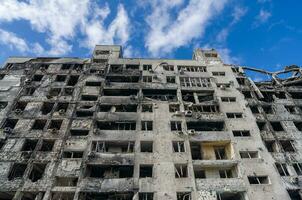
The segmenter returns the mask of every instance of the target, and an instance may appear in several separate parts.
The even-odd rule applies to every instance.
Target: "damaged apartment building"
[[[280,72],[270,72],[249,67],[224,64],[215,50],[195,49],[192,60],[123,58],[121,46],[96,45],[91,58],[39,57],[35,58],[15,57],[9,58],[0,70],[0,200],[301,200],[302,174],[302,82],[301,68],[290,65]],[[270,77],[268,81],[254,82],[246,75],[247,71],[264,74]]]

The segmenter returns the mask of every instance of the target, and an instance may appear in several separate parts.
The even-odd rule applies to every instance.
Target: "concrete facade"
[[[271,82],[255,84],[246,76],[242,68],[224,64],[215,50],[196,49],[191,60],[123,58],[121,46],[96,45],[91,58],[9,58],[0,72],[0,200],[153,200],[300,200],[302,167],[301,144],[302,118],[302,92],[300,84],[276,86]]]

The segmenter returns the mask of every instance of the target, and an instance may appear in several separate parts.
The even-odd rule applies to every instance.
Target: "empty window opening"
[[[271,141],[264,141],[266,147],[269,153],[270,152],[277,152],[277,145],[275,141],[273,140],[269,140]]]
[[[218,56],[218,54],[216,53],[211,52],[213,53],[207,53],[203,54],[206,56],[204,57],[211,58],[217,58]]]
[[[188,172],[187,165],[185,164],[176,164],[175,167],[175,178],[183,178],[188,177]]]
[[[221,101],[224,102],[236,102],[236,97],[221,97]]]
[[[78,179],[77,177],[56,177],[55,182],[55,186],[68,187],[75,187],[77,185]]]
[[[93,117],[94,111],[86,110],[77,110],[75,114],[77,118],[78,117]]]
[[[103,95],[106,96],[129,96],[133,95],[136,96],[138,92],[138,90],[134,89],[104,89],[103,91]]]
[[[32,81],[36,82],[40,82],[43,78],[43,75],[37,75],[37,74],[33,76]]]
[[[231,86],[231,84],[229,83],[216,83],[217,88],[221,88],[219,89],[225,90],[226,88],[230,88]]]
[[[177,200],[192,200],[191,195],[191,193],[189,192],[177,192]]]
[[[0,74],[0,80],[3,80],[5,76],[5,74]]]
[[[188,129],[192,129],[196,131],[223,131],[224,129],[225,123],[222,121],[198,121],[194,122],[187,122],[187,127]]]
[[[302,175],[302,163],[293,163],[293,166],[298,176],[299,174],[299,176]]]
[[[126,67],[126,69],[137,70],[139,70],[139,65],[127,64]]]
[[[74,75],[70,76],[70,77],[67,83],[68,86],[75,86],[78,82],[79,76],[77,75]]]
[[[294,149],[293,141],[289,140],[281,140],[278,142],[280,142],[282,149],[286,152],[295,152],[295,147]]]
[[[63,114],[66,113],[67,109],[68,109],[69,103],[58,103],[55,110],[57,112],[59,112],[59,114]]]
[[[70,192],[52,192],[51,195],[51,199],[49,200],[73,200],[74,198],[74,193]]]
[[[81,98],[82,101],[97,101],[98,100],[98,96],[96,95],[82,95]]]
[[[239,85],[245,85],[246,79],[244,78],[236,78],[237,81]]]
[[[171,127],[171,131],[181,131],[182,129],[181,121],[171,121],[170,126]]]
[[[87,136],[89,134],[89,130],[81,129],[71,129],[70,131],[70,135],[73,136]]]
[[[42,151],[47,152],[52,151],[53,147],[55,143],[55,141],[53,140],[43,140],[42,143],[42,147],[41,145],[40,151]]]
[[[8,180],[14,180],[12,179],[22,178],[27,167],[27,164],[23,163],[14,163],[12,167],[8,176]]]
[[[143,82],[150,82],[151,84],[152,80],[152,76],[143,76],[143,80],[142,78]]]
[[[247,159],[258,158],[259,156],[258,157],[258,152],[256,151],[240,151],[239,153],[241,158],[243,159]]]
[[[5,144],[5,140],[1,139],[0,140],[0,150],[2,150],[2,149]]]
[[[210,92],[212,93],[196,93],[198,100],[200,103],[203,102],[213,101],[214,99],[214,93]]]
[[[205,66],[178,66],[178,70],[181,72],[187,71],[188,72],[207,72],[207,70]]]
[[[175,83],[175,76],[167,76],[166,79],[167,83]]]
[[[141,124],[141,130],[144,131],[152,131],[153,129],[153,121],[142,121]]]
[[[29,139],[26,139],[21,150],[22,151],[34,151],[38,142],[38,141],[37,139],[33,140]]]
[[[180,111],[180,105],[178,104],[170,104],[169,107],[169,112],[173,112],[174,113],[178,111]]]
[[[228,119],[229,118],[243,118],[243,117],[242,113],[226,113]]]
[[[197,142],[191,142],[190,145],[191,151],[191,155],[193,160],[202,160],[202,153],[201,144]]]
[[[227,155],[226,152],[225,147],[214,147],[215,156],[216,160],[223,160],[227,159]]]
[[[136,122],[134,121],[102,121],[97,121],[96,124],[98,129],[103,130],[136,130]]]
[[[292,114],[296,114],[297,113],[295,107],[296,106],[284,106],[287,111]]]
[[[270,122],[271,125],[274,131],[284,131],[284,130],[281,123],[279,122]]]
[[[65,96],[69,96],[73,94],[74,89],[72,88],[64,88],[63,91],[62,95]]]
[[[300,194],[300,191],[299,190],[291,189],[292,190],[287,190],[287,191],[289,195],[291,200],[302,200],[302,198]]]
[[[151,71],[152,69],[152,65],[143,65],[143,70],[146,71]]]
[[[286,95],[285,92],[276,92],[275,95],[277,98],[282,99],[286,99]]]
[[[51,88],[49,91],[48,96],[51,97],[58,96],[61,92],[62,89],[60,88]]]
[[[33,182],[39,181],[38,180],[43,178],[44,172],[46,168],[47,164],[38,163],[34,163],[31,170],[29,177],[29,179]]]
[[[204,179],[206,178],[206,173],[204,169],[200,169],[194,166],[194,172],[195,178]]]
[[[153,105],[151,104],[142,104],[142,112],[153,112]]]
[[[132,141],[122,141],[124,142],[118,141],[93,141],[92,144],[92,151],[96,152],[105,153],[133,153],[134,151],[134,142]]]
[[[270,105],[265,105],[267,106],[262,106],[262,108],[266,114],[274,114],[274,111],[272,106]]]
[[[290,175],[287,169],[287,167],[285,163],[275,163],[275,165],[277,169],[278,173],[279,171],[280,176],[289,176]]]
[[[137,112],[137,105],[135,104],[121,105],[123,104],[117,105],[110,105],[102,104],[100,105],[99,106],[99,111],[102,112]]]
[[[60,130],[63,120],[51,120],[50,125],[49,123],[48,129],[51,129]]]
[[[137,76],[106,76],[106,81],[110,83],[110,82],[123,83],[123,82],[128,83],[135,83],[139,82],[139,78],[141,77]]]
[[[141,193],[140,191],[139,195],[139,199],[137,200],[153,200],[153,198],[154,194],[152,193]]]
[[[152,177],[153,175],[153,165],[140,165],[139,172],[139,177],[141,178]]]
[[[273,102],[274,100],[274,92],[269,92],[261,91],[262,94],[264,98],[260,98],[262,99],[258,98],[258,99],[265,102]]]
[[[173,148],[173,152],[185,152],[185,145],[184,141],[173,141],[172,144]]]
[[[155,100],[164,101],[176,101],[177,99],[177,94],[176,90],[172,90],[156,89],[158,90],[150,89],[143,89],[142,91],[145,98],[150,98]]]
[[[233,178],[234,177],[233,173],[231,169],[222,169],[224,170],[219,170],[220,179],[221,178]]]
[[[6,120],[3,126],[1,127],[4,129],[10,129],[10,130],[14,129],[18,121],[18,119],[6,119]]]
[[[181,91],[182,95],[182,100],[186,102],[188,102],[195,103],[194,94],[193,92]]]
[[[64,151],[62,155],[62,158],[82,158],[83,156],[83,152],[81,151]]]
[[[22,192],[22,196],[21,200],[30,200],[43,199],[45,192]],[[7,200],[9,199],[4,199]]]
[[[215,113],[219,112],[219,106],[217,105],[191,105],[185,104],[185,110],[189,110],[195,112],[213,113]]]
[[[232,131],[235,138],[236,137],[250,137],[251,135],[250,136],[250,131],[248,130],[234,130]]]
[[[42,114],[45,115],[49,114],[52,110],[54,106],[54,103],[44,102],[42,107],[41,110]]]
[[[30,87],[29,88],[25,88],[24,96],[25,95],[29,96],[33,95],[36,89],[37,88]]]
[[[172,65],[165,64],[164,66],[163,64],[163,69],[166,71],[174,71],[174,66]]]
[[[141,141],[140,144],[140,150],[141,152],[152,153],[153,151],[153,142],[151,141]]]
[[[225,72],[212,72],[212,75],[215,76],[225,76]]]
[[[35,120],[35,121],[32,127],[32,130],[43,130],[46,124],[47,120],[38,119],[40,120]]]
[[[101,86],[101,81],[86,81],[85,85],[88,86],[98,87]]]
[[[260,131],[265,131],[266,129],[266,122],[256,121],[258,122],[256,122],[258,127]]]
[[[249,91],[242,91],[242,95],[243,94],[245,98],[253,98],[251,92]]]
[[[134,167],[131,165],[87,165],[87,175],[88,177],[99,178],[109,179],[120,178],[129,178],[133,177],[133,171]]]
[[[66,75],[57,75],[55,81],[58,82],[65,82],[65,81],[67,77]]]
[[[0,101],[0,113],[1,111],[1,110],[5,109],[8,104],[8,102],[6,102]]]
[[[110,65],[110,72],[115,73],[121,73],[123,70],[123,65]]]
[[[210,78],[198,77],[180,77],[180,85],[183,87],[211,87],[211,83]]]
[[[258,107],[259,106],[250,106],[250,108],[252,112],[252,113],[256,114],[260,113]]]
[[[222,193],[218,193],[217,196],[217,200],[245,200],[244,195],[244,193],[242,192],[226,192]]]
[[[114,191],[116,192],[84,192],[86,193],[82,192],[80,194],[80,198],[78,199],[85,200],[133,200],[134,195],[133,192],[118,192]],[[139,200],[154,200],[152,199],[140,199],[139,197]],[[143,194],[145,194],[144,192]],[[143,197],[145,197],[144,195]]]
[[[71,69],[72,65],[73,64],[63,64],[61,68],[61,70],[67,70]]]
[[[290,92],[291,97],[294,99],[302,99],[302,93],[300,92]]]
[[[268,176],[248,176],[248,180],[250,184],[269,184],[269,180]]]

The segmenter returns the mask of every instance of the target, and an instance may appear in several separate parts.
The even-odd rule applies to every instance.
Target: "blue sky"
[[[1,0],[0,7],[0,63],[4,62],[9,56],[58,56],[89,57],[95,44],[118,44],[123,45],[124,57],[152,57],[186,59],[191,59],[193,49],[198,47],[205,48],[213,48],[217,49],[226,63],[237,64],[257,67],[274,71],[282,68],[286,65],[294,64],[301,65],[302,29],[302,0],[283,1],[279,0],[164,0],[80,0]]]

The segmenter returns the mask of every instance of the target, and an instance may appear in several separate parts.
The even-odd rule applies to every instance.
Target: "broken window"
[[[94,113],[94,111],[86,110],[77,110],[75,114],[77,118],[78,117],[92,117]]]
[[[123,65],[120,65],[116,64],[114,65],[110,65],[110,72],[115,73],[121,73],[123,70]]]
[[[72,65],[73,64],[62,64],[61,69],[62,70],[67,70],[71,69]]]
[[[104,89],[103,91],[103,95],[106,96],[129,96],[134,95],[136,96],[138,92],[138,90],[134,89]]]
[[[5,76],[5,74],[0,74],[0,80],[3,80]]]
[[[245,200],[243,192],[225,192],[221,193],[218,193],[217,196],[217,200]]]
[[[227,159],[227,157],[225,147],[214,147],[215,156],[216,160],[223,160]]]
[[[236,102],[236,97],[221,97],[221,101],[224,102]]]
[[[192,159],[195,160],[202,160],[202,153],[201,144],[197,142],[190,142],[191,151]]]
[[[139,65],[131,64],[127,64],[126,67],[126,69],[137,70],[139,70]]]
[[[129,104],[125,105],[121,104],[122,105],[111,105],[101,104],[100,106],[99,104],[99,108],[100,112],[137,112],[137,104]]]
[[[182,129],[181,121],[171,121],[170,126],[171,127],[171,131],[181,131]]]
[[[284,131],[284,130],[282,126],[281,122],[270,122],[271,125],[274,131]]]
[[[234,130],[232,131],[235,138],[236,137],[247,137],[251,136],[250,133],[250,131],[248,130]]]
[[[40,82],[43,78],[43,75],[41,75],[35,74],[32,79],[32,81],[36,82]]]
[[[175,113],[176,111],[180,111],[180,107],[179,104],[169,104],[169,112],[171,112]]]
[[[143,82],[152,82],[152,76],[143,76]]]
[[[55,143],[55,140],[42,140],[42,145],[40,149],[40,151],[49,152],[47,151],[52,151],[53,147]]]
[[[0,113],[1,111],[1,110],[5,109],[8,104],[8,102],[6,102],[0,101]]]
[[[51,88],[49,91],[48,96],[50,97],[59,96],[59,94],[60,94],[62,89],[60,88]]]
[[[164,70],[167,71],[174,71],[174,67],[175,66],[171,65],[165,64],[167,65],[162,65]]]
[[[153,121],[142,121],[141,124],[141,130],[144,131],[149,131],[153,130]]]
[[[225,72],[212,72],[212,75],[215,76],[225,76]]]
[[[228,119],[229,118],[242,118],[243,117],[242,113],[226,113]]]
[[[77,185],[78,179],[77,177],[56,177],[55,182],[55,186],[68,187],[75,187]]]
[[[13,129],[14,129],[18,121],[18,119],[6,119],[5,123],[3,124],[2,129],[7,129],[8,132]]]
[[[292,114],[296,114],[297,113],[295,107],[296,106],[284,106],[287,111]]]
[[[185,104],[185,110],[187,110],[197,112],[204,112],[215,113],[219,112],[219,106],[217,105],[191,105]]]
[[[276,97],[280,99],[286,99],[286,95],[285,92],[283,92],[277,91],[275,94]]]
[[[249,91],[242,91],[242,95],[243,94],[245,98],[253,98],[251,92]]]
[[[139,177],[142,178],[151,177],[152,179],[153,173],[153,165],[140,165],[139,172]]]
[[[187,165],[185,164],[175,164],[175,178],[183,178],[188,177],[188,172]]]
[[[222,169],[224,170],[219,170],[220,179],[221,178],[233,178],[234,177],[231,169]]]
[[[134,142],[132,141],[93,141],[92,144],[92,151],[103,153],[133,153],[134,151]]]
[[[42,108],[41,109],[42,115],[46,115],[51,112],[54,106],[54,103],[44,102]]]
[[[252,113],[256,114],[260,113],[258,107],[259,106],[250,106],[250,108],[252,112]]]
[[[191,193],[189,192],[177,192],[177,200],[191,200],[192,198],[191,197]]]
[[[248,176],[248,180],[250,184],[269,184],[269,180],[268,176]]]
[[[270,105],[265,105],[267,106],[262,106],[262,108],[266,114],[273,114],[274,112],[273,107]]]
[[[293,163],[293,166],[298,176],[299,174],[299,176],[302,175],[302,163]]]
[[[67,77],[66,75],[57,75],[55,81],[58,82],[65,82],[65,81]]]
[[[82,95],[81,98],[82,101],[97,101],[98,100],[98,96],[96,95]]]
[[[173,148],[173,152],[185,152],[185,145],[184,141],[173,141],[172,144]]]
[[[5,140],[1,139],[0,140],[0,150],[2,150],[2,149],[5,144]]]
[[[291,200],[302,200],[300,193],[301,192],[297,189],[288,189],[287,191],[289,195]]]
[[[245,85],[245,83],[246,79],[244,78],[236,78],[237,81],[239,85]]]
[[[46,168],[47,164],[41,163],[34,163],[32,167],[31,171],[29,175],[29,179],[33,182],[39,181],[38,180],[43,178],[44,172]]]
[[[282,149],[286,152],[295,152],[295,147],[294,149],[293,141],[289,140],[281,140],[278,142],[280,142]]]
[[[69,78],[68,83],[67,81],[67,86],[75,86],[77,84],[79,77],[78,75],[71,75]]]
[[[155,100],[164,101],[176,101],[177,99],[177,92],[176,90],[172,90],[156,89],[143,89],[142,91],[145,98],[150,98]]]
[[[67,109],[68,109],[69,103],[61,103],[59,102],[56,107],[55,111],[62,115],[62,114],[66,113]]]
[[[207,70],[205,66],[178,66],[178,70],[180,71],[195,72],[207,72]]]
[[[46,124],[47,120],[38,119],[37,121],[36,119],[32,127],[32,130],[43,130]]]
[[[204,53],[205,57],[210,58],[217,58],[218,56],[218,54],[216,53],[205,53],[205,55]]]
[[[85,200],[132,200],[134,199],[134,195],[133,192],[119,192],[113,191],[115,192],[81,192],[80,194],[80,198],[78,199]],[[152,200],[154,200],[149,198],[151,196],[142,195],[142,197],[149,197],[146,199],[142,198],[142,199],[140,198],[140,194],[138,195],[139,200]],[[141,193],[144,194],[151,194],[153,193]],[[152,196],[153,199],[153,195]]]
[[[8,180],[14,180],[12,179],[22,178],[27,167],[27,164],[23,163],[14,163],[12,167],[8,176]]]
[[[38,140],[36,139],[26,139],[24,142],[23,146],[21,150],[22,151],[34,151],[38,142]]]
[[[260,100],[266,102],[273,102],[274,101],[274,97],[272,96],[274,96],[274,92],[269,92],[261,91],[261,92],[263,96],[263,98],[257,98]]]
[[[182,100],[188,102],[195,103],[194,94],[193,92],[183,91],[181,91],[182,95]]]
[[[25,88],[24,95],[30,96],[33,95],[36,89],[37,88],[31,87],[27,87],[29,88]]]
[[[137,82],[135,83],[139,82],[139,78],[141,77],[138,76],[106,76],[106,79],[107,83],[113,82],[120,83],[124,83],[122,82],[129,83],[133,83]]]
[[[144,152],[151,153],[153,152],[153,142],[151,141],[141,141],[140,144],[140,152]]]
[[[211,87],[211,83],[210,78],[198,77],[180,77],[180,82],[181,86],[186,87]]]
[[[267,140],[269,141],[264,141],[266,147],[269,153],[270,152],[277,152],[277,145],[275,141],[273,140]]]
[[[146,71],[151,71],[152,69],[152,65],[143,65],[143,70]]]
[[[175,83],[175,76],[167,76],[166,79],[167,83]]]
[[[258,122],[256,122],[258,127],[260,131],[265,131],[266,129],[266,122],[256,121]]]
[[[239,68],[235,67],[232,67],[232,71],[235,73],[238,73],[239,72]]]
[[[101,81],[86,81],[85,86],[88,86],[97,87],[101,86]]]
[[[241,158],[243,159],[247,159],[258,158],[259,156],[258,157],[258,152],[256,151],[240,151],[239,153]]]
[[[89,130],[81,129],[71,129],[70,131],[70,135],[73,136],[87,136],[89,134]]]
[[[153,105],[151,104],[142,104],[142,112],[153,112]]]
[[[285,163],[275,163],[275,165],[278,171],[281,176],[289,176],[290,175],[287,169],[287,167]]]
[[[21,200],[30,200],[43,199],[45,192],[40,192],[42,191],[37,192],[33,192],[31,191],[29,192],[22,192],[22,196]],[[4,199],[7,200],[9,199]]]
[[[83,151],[64,151],[62,155],[62,158],[82,158],[83,156]]]
[[[290,92],[291,97],[294,99],[302,99],[302,93],[300,92]]]
[[[24,102],[18,101],[20,102],[17,102],[14,108],[14,112],[17,114],[21,114],[22,112],[23,111],[24,111],[28,103],[29,102]]]
[[[195,178],[201,179],[205,179],[206,178],[206,174],[204,169],[201,169],[194,166],[194,172]]]
[[[196,131],[223,131],[224,129],[225,123],[222,121],[195,121],[190,122],[187,122],[187,127],[188,129],[192,129]]]
[[[55,130],[60,130],[63,120],[51,120],[50,125],[49,123],[48,129]]]
[[[64,88],[63,91],[62,96],[69,96],[73,94],[74,89],[72,88]]]
[[[88,177],[97,178],[109,179],[120,178],[132,178],[133,176],[133,171],[134,167],[131,165],[98,165],[88,164],[87,167],[87,175]]]
[[[52,192],[51,195],[51,199],[49,200],[73,200],[74,198],[74,193],[70,192]]]
[[[97,121],[96,124],[98,129],[103,130],[136,130],[136,122],[134,121],[102,121]]]

